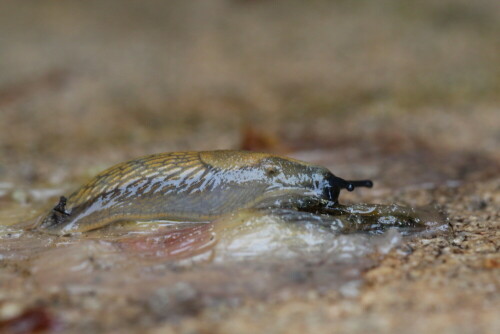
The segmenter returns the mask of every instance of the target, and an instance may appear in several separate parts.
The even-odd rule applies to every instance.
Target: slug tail
[[[56,228],[63,225],[67,220],[69,214],[66,210],[66,206],[67,200],[65,196],[61,196],[58,203],[43,220],[40,226],[41,229],[46,229],[48,230]]]

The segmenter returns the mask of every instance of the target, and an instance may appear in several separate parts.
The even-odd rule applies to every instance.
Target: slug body
[[[119,221],[150,220],[166,219],[176,221],[210,221],[240,209],[259,209],[282,208],[304,211],[312,211],[324,206],[331,206],[337,203],[340,190],[344,188],[350,191],[359,186],[372,187],[371,181],[346,181],[335,176],[327,168],[292,159],[269,154],[240,151],[206,151],[204,152],[177,152],[152,155],[122,163],[103,171],[67,198],[61,197],[60,201],[43,219],[38,229],[58,234],[67,234],[92,230]]]

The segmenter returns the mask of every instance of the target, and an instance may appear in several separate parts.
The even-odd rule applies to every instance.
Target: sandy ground
[[[0,219],[4,225],[52,203],[53,199],[111,164],[156,151],[242,148],[272,151],[323,164],[345,178],[373,178],[376,188],[343,196],[345,202],[405,203],[411,206],[437,204],[447,213],[453,234],[408,240],[364,269],[359,285],[342,290],[333,286],[326,292],[311,286],[288,298],[249,298],[238,303],[173,309],[166,304],[133,300],[76,294],[74,298],[36,286],[23,286],[34,275],[29,264],[0,260],[0,330],[27,332],[38,330],[109,331],[135,331],[201,333],[403,332],[492,333],[500,332],[499,256],[500,148],[500,51],[498,41],[500,10],[497,1],[422,1],[417,4],[402,4],[398,1],[337,1],[287,2],[222,0],[218,1],[147,1],[138,5],[133,1],[23,2],[0,1]],[[71,310],[61,322],[60,313],[65,309]]]

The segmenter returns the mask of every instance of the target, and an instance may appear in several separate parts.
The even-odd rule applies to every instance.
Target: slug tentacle
[[[345,184],[344,188],[348,190],[349,191],[353,191],[355,188],[359,187],[363,187],[372,188],[373,186],[373,182],[370,180],[347,181],[339,178],[341,180],[345,182]]]

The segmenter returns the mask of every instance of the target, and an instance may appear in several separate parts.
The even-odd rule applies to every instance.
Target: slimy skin
[[[243,209],[268,209],[277,208],[311,212],[325,206],[331,207],[337,203],[340,190],[344,188],[350,191],[359,186],[372,187],[371,181],[346,181],[335,176],[327,168],[288,158],[269,154],[240,151],[207,151],[203,152],[182,152],[164,153],[147,156],[116,165],[102,172],[68,197],[61,197],[60,201],[43,219],[37,229],[61,235],[93,230],[119,221],[158,220],[186,221],[195,222],[212,221],[224,215]]]

